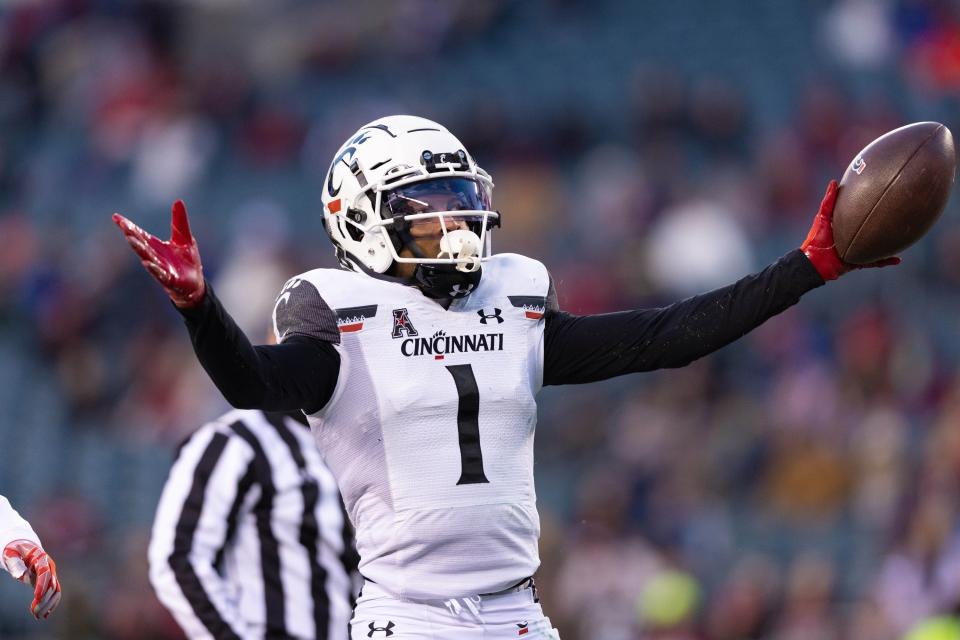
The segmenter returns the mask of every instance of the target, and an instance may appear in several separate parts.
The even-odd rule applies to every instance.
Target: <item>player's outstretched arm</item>
[[[184,203],[178,199],[172,206],[171,239],[164,242],[115,212],[113,219],[147,271],[163,288],[185,320],[195,352],[201,364],[228,402],[235,407],[273,411],[319,410],[331,395],[339,373],[339,355],[331,344],[307,337],[298,337],[276,346],[253,346],[220,303],[209,284],[204,280],[197,242],[192,236]]]
[[[59,604],[61,597],[61,591],[55,563],[43,550],[37,537],[31,526],[18,514],[4,497],[0,495],[0,544],[3,550],[0,558],[3,568],[19,581],[30,584],[34,587],[34,597],[29,609],[36,619],[47,618]]]
[[[807,237],[801,245],[800,249],[805,254],[824,281],[833,280],[850,271],[863,268],[873,268],[897,265],[901,262],[900,258],[894,257],[864,265],[857,265],[845,262],[840,257],[835,245],[832,224],[834,209],[839,189],[836,180],[831,180],[827,187],[826,191]]]
[[[575,316],[557,311],[546,314],[544,358],[544,385],[592,382],[629,373],[684,366],[725,346],[796,303],[803,294],[854,269],[899,264],[899,258],[892,258],[868,265],[853,265],[840,260],[833,239],[832,218],[838,185],[831,181],[810,230],[799,250],[792,251],[765,269],[728,286],[675,303],[666,307],[588,316]]]

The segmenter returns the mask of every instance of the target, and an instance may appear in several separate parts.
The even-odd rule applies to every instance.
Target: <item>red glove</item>
[[[61,597],[61,590],[54,561],[39,546],[28,540],[21,539],[10,542],[3,550],[3,564],[18,581],[34,585],[34,596],[30,610],[36,619],[47,618],[59,604]]]
[[[198,246],[191,233],[184,203],[178,199],[172,206],[171,240],[163,241],[145,231],[118,213],[114,213],[112,218],[121,230],[130,245],[140,258],[143,265],[160,284],[177,307],[186,308],[197,306],[203,299],[205,292],[205,286]]]
[[[882,267],[900,264],[901,259],[897,257],[888,258],[877,262],[860,265],[844,262],[840,257],[836,249],[833,234],[832,224],[833,212],[838,192],[838,185],[834,179],[829,184],[811,228],[806,238],[800,248],[811,262],[824,281],[833,280],[854,269]]]

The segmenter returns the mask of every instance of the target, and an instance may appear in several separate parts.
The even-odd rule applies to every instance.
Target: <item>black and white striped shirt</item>
[[[196,431],[180,449],[161,497],[153,527],[149,551],[150,579],[157,594],[190,638],[287,638],[329,640],[347,640],[352,606],[351,573],[357,566],[350,530],[335,481],[323,462],[307,426],[292,415],[237,410],[228,413]]]

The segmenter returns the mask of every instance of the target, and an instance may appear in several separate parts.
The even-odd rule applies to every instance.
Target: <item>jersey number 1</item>
[[[462,473],[457,485],[485,483],[489,482],[484,473],[478,421],[479,405],[479,390],[470,364],[445,366],[453,377],[457,389],[459,401],[457,419]]]

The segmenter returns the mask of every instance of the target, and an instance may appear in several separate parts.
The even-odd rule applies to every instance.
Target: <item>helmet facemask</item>
[[[471,272],[479,269],[481,260],[491,254],[490,229],[499,225],[499,213],[491,211],[489,190],[475,180],[464,178],[436,178],[393,188],[380,194],[381,228],[391,237],[395,263],[452,264],[460,272]],[[429,245],[431,239],[440,240],[436,249],[430,248],[425,255],[422,245]],[[400,254],[405,247],[411,255],[403,258]]]

